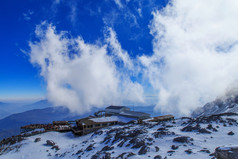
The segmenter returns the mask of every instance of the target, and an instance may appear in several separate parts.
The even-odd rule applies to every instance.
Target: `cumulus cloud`
[[[238,21],[236,20],[238,16],[238,2],[235,0],[226,1],[220,0],[197,0],[193,1],[187,0],[173,0],[162,10],[153,12],[154,17],[150,25],[151,33],[154,36],[153,45],[154,54],[150,57],[146,56],[139,57],[144,67],[144,76],[148,77],[154,89],[158,90],[158,101],[156,108],[167,112],[172,112],[187,115],[198,106],[201,106],[207,102],[212,100],[225,94],[228,90],[237,86],[238,76]]]
[[[113,104],[121,104],[125,101],[138,102],[138,101],[143,102],[143,88],[139,83],[131,81],[129,71],[119,71],[117,67],[115,57],[123,63],[123,67],[125,70],[129,68],[132,69],[133,65],[126,51],[123,50],[117,40],[115,32],[110,28],[106,35],[107,39],[103,42],[95,44],[86,43],[82,37],[73,38],[68,35],[67,32],[62,32],[56,33],[56,28],[48,24],[44,23],[37,26],[35,33],[39,41],[30,42],[30,59],[32,63],[40,67],[41,71],[41,76],[43,76],[47,84],[47,98],[56,105],[61,105],[69,107],[72,112],[83,113],[88,111],[93,107],[101,107]],[[113,54],[108,52],[110,46],[113,50]]]
[[[104,40],[97,43],[86,43],[82,37],[73,38],[66,32],[58,32],[54,26],[47,24],[42,24],[37,26],[36,31],[37,41],[30,43],[30,52],[31,62],[39,66],[41,70],[41,75],[45,78],[47,85],[47,98],[56,105],[64,105],[69,107],[72,111],[82,113],[90,110],[93,106],[100,107],[112,104],[121,104],[125,102],[144,102],[145,91],[154,99],[154,93],[158,97],[157,101],[156,110],[183,115],[189,115],[195,108],[226,94],[230,94],[237,92],[238,70],[238,21],[236,20],[238,16],[238,3],[234,0],[227,1],[221,0],[196,0],[192,1],[186,0],[171,0],[165,8],[152,12],[153,18],[149,26],[151,35],[153,36],[153,55],[149,56],[145,55],[131,58],[118,41],[116,32],[111,28],[106,29]],[[105,25],[110,26],[109,22],[114,24],[118,14],[110,14],[106,20]],[[124,13],[129,13],[120,1],[115,1]],[[138,10],[139,15],[143,17],[142,12]]]

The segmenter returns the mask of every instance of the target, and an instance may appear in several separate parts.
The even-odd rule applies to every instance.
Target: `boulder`
[[[234,135],[234,132],[230,131],[229,133],[228,131],[228,135]]]
[[[155,146],[156,153],[157,152],[161,149],[157,146]]]
[[[187,136],[179,136],[181,137],[177,137],[173,139],[173,142],[188,143],[190,141],[194,140],[193,139]]]
[[[41,140],[41,138],[37,138],[33,141],[36,142],[42,141]]]
[[[238,146],[234,146],[236,147],[217,147],[215,150],[215,157],[218,159],[238,159]]]
[[[171,149],[175,150],[178,149],[179,146],[173,145],[172,144]]]
[[[161,159],[163,158],[159,155],[157,155],[153,158],[156,159]]]
[[[55,144],[56,143],[52,140],[47,140],[46,143],[46,145],[50,146],[54,146]]]

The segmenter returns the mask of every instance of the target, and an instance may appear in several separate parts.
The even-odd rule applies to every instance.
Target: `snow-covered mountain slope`
[[[107,159],[112,158],[118,159],[127,158],[153,158],[157,159],[162,158],[173,158],[177,159],[181,158],[204,159],[213,157],[213,153],[216,147],[221,146],[232,146],[237,145],[238,137],[238,116],[236,115],[228,116],[224,115],[220,116],[200,117],[195,119],[191,118],[182,118],[171,121],[157,123],[155,122],[151,123],[135,124],[116,126],[105,128],[84,136],[75,136],[70,132],[66,133],[50,132],[28,137],[21,141],[16,143],[13,140],[11,146],[9,141],[9,143],[0,147],[0,159],[41,159],[45,158],[54,159],[62,158],[71,159],[76,159],[80,158],[85,159],[99,159],[103,158]]]
[[[206,116],[214,114],[218,114],[230,112],[233,113],[238,113],[238,95],[223,99],[218,99],[212,102],[208,103],[202,107],[195,110],[192,114],[193,117],[202,116]]]

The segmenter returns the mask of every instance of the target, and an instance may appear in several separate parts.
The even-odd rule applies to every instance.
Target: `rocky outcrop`
[[[217,147],[215,150],[215,157],[218,159],[238,159],[238,148],[237,146],[235,147]]]

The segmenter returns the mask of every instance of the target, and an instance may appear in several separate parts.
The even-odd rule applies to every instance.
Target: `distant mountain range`
[[[40,109],[54,106],[51,103],[46,100],[42,100],[34,103],[29,104],[19,103],[10,103],[0,102],[0,119],[2,119],[12,114],[17,113],[18,113],[34,109]]]
[[[52,121],[63,120],[73,120],[81,118],[86,117],[92,113],[85,113],[84,115],[80,115],[72,114],[69,110],[68,108],[62,107],[48,107],[50,108],[36,109],[30,110],[25,112],[13,114],[5,118],[0,120],[0,140],[4,138],[19,134],[20,132],[20,127],[26,125],[30,124],[43,123],[41,124],[47,123],[51,123]]]

